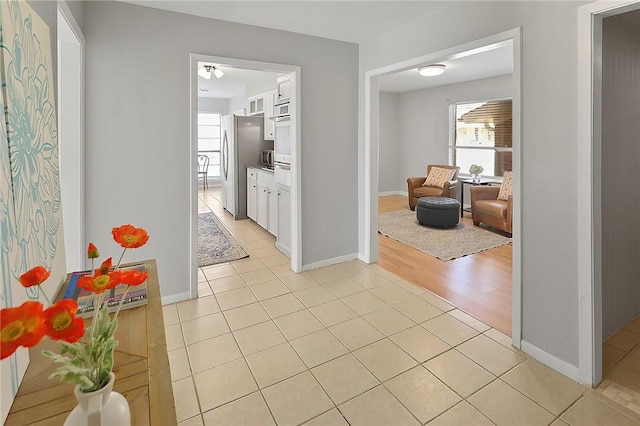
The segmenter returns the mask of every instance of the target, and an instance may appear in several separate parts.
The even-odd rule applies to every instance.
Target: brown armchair
[[[510,236],[512,233],[513,196],[509,195],[508,200],[498,200],[497,198],[500,190],[500,186],[470,186],[471,200],[472,219],[475,226],[479,226],[480,222],[484,223],[489,226],[507,232]]]
[[[422,197],[445,197],[456,198],[457,180],[458,179],[459,167],[455,166],[441,165],[427,165],[427,176],[433,167],[455,170],[455,174],[449,182],[446,182],[443,188],[428,186],[422,186],[427,178],[425,177],[411,177],[407,179],[409,204],[411,211],[415,210],[418,199]]]

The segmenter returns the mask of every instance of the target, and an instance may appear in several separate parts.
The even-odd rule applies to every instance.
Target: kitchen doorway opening
[[[511,330],[512,344],[519,349],[521,342],[521,313],[522,309],[521,282],[521,202],[522,198],[520,178],[521,160],[521,29],[515,29],[458,46],[369,71],[365,75],[365,109],[364,178],[364,213],[360,221],[364,244],[361,250],[361,259],[369,264],[381,260],[378,242],[378,213],[386,207],[379,202],[380,163],[379,156],[381,149],[380,118],[382,114],[380,110],[380,77],[394,74],[417,67],[424,64],[442,62],[448,59],[456,58],[465,53],[511,40],[513,47],[513,71],[511,85],[512,89],[513,109],[512,113],[513,121],[512,133],[513,145],[512,172],[514,172],[513,193],[513,228],[511,290]]]
[[[290,261],[288,267],[295,272],[302,272],[302,248],[300,180],[300,123],[301,119],[300,102],[300,67],[288,65],[198,54],[190,54],[190,71],[191,128],[190,159],[191,185],[189,197],[190,207],[191,240],[191,257],[190,297],[195,299],[198,295],[198,208],[199,204],[198,195],[199,183],[197,171],[198,141],[198,117],[199,69],[203,63],[214,64],[222,70],[226,69],[243,70],[248,72],[275,73],[289,76],[291,118],[291,144],[290,151],[291,159],[290,182],[290,208],[286,212],[290,218],[290,226],[288,230],[290,237]],[[231,122],[227,127],[234,125],[234,116],[249,115],[250,109],[256,106],[251,101],[247,107],[233,104],[228,105],[226,112]],[[218,187],[216,191],[217,197],[222,198],[222,192]],[[219,166],[223,169],[222,158]],[[222,144],[221,140],[221,157],[222,157]],[[258,160],[256,155],[256,165]]]

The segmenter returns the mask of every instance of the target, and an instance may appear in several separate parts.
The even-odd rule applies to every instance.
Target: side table
[[[490,185],[497,182],[485,179],[481,179],[477,182],[475,182],[470,178],[459,178],[458,180],[460,183],[461,190],[460,199],[461,208],[460,211],[460,216],[463,217],[464,211],[471,211],[471,208],[465,208],[464,201],[464,185],[467,184],[474,186],[479,186],[477,185],[485,186]]]

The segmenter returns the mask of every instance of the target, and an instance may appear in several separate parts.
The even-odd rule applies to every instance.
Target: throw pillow
[[[432,167],[423,185],[424,186],[430,186],[442,188],[444,187],[445,183],[451,180],[455,174],[455,169],[447,169],[436,167]]]
[[[497,199],[499,200],[503,200],[507,201],[512,194],[512,173],[513,172],[509,171],[504,173],[503,177],[503,181],[501,185]]]

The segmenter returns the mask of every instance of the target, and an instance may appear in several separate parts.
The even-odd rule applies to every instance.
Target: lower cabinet
[[[253,220],[257,222],[257,195],[258,197],[257,188],[257,181],[252,179],[251,180],[251,175],[248,175],[247,184],[247,216]],[[253,175],[255,176],[255,171]]]
[[[282,187],[278,187],[277,192],[277,208],[278,212],[277,221],[278,222],[277,227],[278,230],[276,246],[281,252],[290,257],[291,251],[291,198],[290,191]]]
[[[249,168],[247,172],[247,215],[262,227],[275,236],[277,236],[278,216],[278,211],[277,190],[273,174],[262,170]]]

